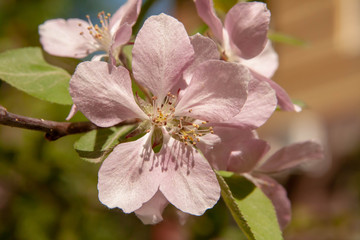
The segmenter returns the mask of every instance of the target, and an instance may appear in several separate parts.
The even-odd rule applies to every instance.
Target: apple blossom
[[[199,146],[205,156],[215,169],[231,171],[242,175],[250,180],[262,190],[272,202],[276,211],[279,224],[282,229],[288,224],[291,218],[291,208],[289,199],[287,197],[286,190],[278,183],[268,175],[285,171],[298,166],[298,165],[323,158],[323,149],[318,143],[311,141],[302,142],[290,145],[279,150],[264,161],[263,156],[268,152],[270,148],[267,142],[258,138],[256,134],[248,129],[244,128],[239,128],[235,129],[230,127],[214,127],[214,130],[221,139],[221,143],[214,146],[209,150],[203,145]]]
[[[110,208],[120,207],[125,213],[135,212],[144,223],[155,223],[162,220],[161,213],[168,201],[183,212],[199,216],[207,209],[212,207],[220,197],[220,188],[215,175],[209,163],[196,148],[197,144],[204,142],[208,145],[217,141],[217,137],[213,133],[212,123],[227,121],[239,113],[247,98],[247,86],[252,74],[245,68],[238,64],[215,60],[206,61],[201,57],[194,56],[195,51],[183,25],[172,17],[163,14],[148,18],[139,32],[133,46],[133,76],[136,81],[153,94],[149,102],[138,97],[134,98],[131,86],[131,81],[128,70],[121,66],[115,67],[109,73],[108,64],[104,62],[84,62],[79,64],[70,82],[70,93],[76,106],[87,118],[100,127],[109,127],[128,119],[139,119],[140,123],[136,131],[142,131],[146,134],[136,140],[117,145],[103,163],[99,171],[98,191],[100,201]],[[200,37],[194,37],[192,41],[196,48],[206,46],[201,44],[197,45],[194,41],[204,42]],[[182,78],[192,78],[182,91],[178,91],[184,83]],[[156,146],[161,148],[155,151]]]
[[[111,52],[115,55],[119,53],[119,48],[130,40],[132,33],[132,27],[136,22],[141,6],[142,0],[128,0],[128,2],[118,9],[112,17],[109,13],[99,12],[98,17],[101,25],[93,24],[91,21],[89,16],[87,16],[88,22],[83,20],[74,18],[66,20],[64,19],[55,19],[49,20],[39,26],[40,41],[45,51],[53,55],[64,57],[83,58],[96,51],[104,51],[106,54],[96,55],[93,60],[99,60]]]
[[[294,105],[285,90],[276,83],[270,79],[273,75],[278,67],[278,57],[267,37],[267,32],[269,27],[270,17],[270,13],[265,4],[259,2],[243,3],[239,3],[231,8],[225,17],[224,25],[215,13],[212,0],[194,0],[196,5],[197,11],[199,15],[212,31],[213,37],[218,44],[218,46],[224,60],[229,61],[237,62],[248,67],[251,71],[254,77],[262,81],[266,81],[276,92],[279,106],[283,109],[289,111],[301,111],[300,107]]]

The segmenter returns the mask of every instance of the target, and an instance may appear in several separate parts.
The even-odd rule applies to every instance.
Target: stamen
[[[94,25],[91,20],[89,15],[86,15],[86,17],[90,26],[87,27],[88,30],[90,34],[96,41],[96,47],[98,47],[100,51],[101,50],[109,51],[112,40],[112,38],[111,34],[109,30],[110,21],[109,17],[111,16],[110,14],[106,14],[106,16],[104,11],[100,12],[99,12],[97,16],[101,25],[96,24]]]

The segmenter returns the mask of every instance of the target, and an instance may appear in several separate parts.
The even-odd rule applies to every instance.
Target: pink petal
[[[132,26],[136,23],[138,16],[140,12],[142,1],[140,0],[129,0],[117,10],[110,19],[110,30],[113,35],[117,30],[121,26],[126,23]]]
[[[259,175],[255,177],[261,181],[257,181],[257,184],[268,198],[271,200],[274,206],[279,224],[281,228],[282,229],[283,229],[287,226],[291,219],[291,204],[287,196],[286,190],[284,189],[282,185],[281,185],[271,178],[264,175]]]
[[[172,204],[180,210],[187,213],[195,215],[202,215],[208,208],[212,208],[218,200],[220,196],[220,187],[217,181],[215,174],[206,159],[196,150],[190,146],[186,146],[182,143],[170,137],[167,144],[163,146],[159,154],[159,160],[160,160],[164,177],[160,186],[160,190],[168,200]]]
[[[175,109],[175,115],[180,116],[188,116],[202,120],[219,122],[227,120],[238,114],[245,102],[247,97],[247,86],[249,81],[252,77],[249,73],[246,67],[240,65],[235,63],[226,62],[218,60],[210,60],[200,65],[195,72],[188,88],[187,88]]]
[[[120,207],[125,213],[129,213],[139,209],[145,203],[152,199],[158,190],[161,179],[159,169],[154,167],[154,156],[152,148],[151,150],[150,136],[148,134],[143,137],[135,141],[131,142],[122,143],[115,147],[112,153],[104,161],[99,171],[98,178],[99,199],[102,203],[110,208]]]
[[[120,50],[121,52],[121,47],[127,43],[131,39],[132,33],[132,28],[129,24],[125,23],[126,24],[121,25],[115,33],[114,37],[113,38],[112,43],[110,47],[109,53],[110,61],[112,65],[116,66],[117,60],[119,58]]]
[[[67,122],[68,121],[78,112],[78,110],[75,104],[73,104],[69,113],[67,117],[66,118]]]
[[[248,89],[248,97],[244,105],[239,114],[238,114],[233,118],[223,123],[223,125],[242,126],[246,126],[254,129],[259,127],[265,123],[270,117],[276,108],[277,102],[275,91],[265,82],[257,79],[252,79],[249,84]]]
[[[197,34],[190,37],[191,43],[195,51],[194,60],[190,66],[183,72],[183,77],[173,88],[171,92],[178,92],[179,90],[178,97],[179,101],[182,96],[184,91],[189,84],[192,78],[194,72],[200,64],[208,60],[215,59],[219,59],[220,57],[219,52],[215,43],[209,38],[204,36]]]
[[[281,110],[290,111],[297,111],[295,112],[301,111],[301,108],[300,108],[293,104],[289,96],[286,92],[282,87],[272,80],[263,76],[257,72],[251,71],[254,77],[262,81],[264,81],[266,82],[275,90],[277,99],[278,101],[278,105],[283,109]]]
[[[111,48],[117,48],[125,44],[130,40],[132,33],[132,28],[129,24],[125,23],[119,27],[114,36],[113,41]]]
[[[279,64],[278,60],[278,56],[274,49],[273,48],[270,41],[268,41],[263,51],[258,55],[253,58],[249,59],[248,60],[244,59],[241,60],[241,64],[243,64],[251,69],[256,72],[268,78],[271,78],[274,74],[277,69]]]
[[[222,23],[215,13],[212,0],[195,0],[196,7],[198,14],[207,25],[209,26],[213,33],[215,37],[219,42],[223,42],[223,27]]]
[[[135,211],[136,216],[145,224],[156,224],[162,221],[163,219],[162,217],[162,213],[165,208],[168,204],[169,203],[162,193],[159,190],[150,200],[142,205],[139,209]]]
[[[195,58],[193,62],[184,72],[184,78],[188,85],[190,82],[193,74],[196,69],[197,69],[198,65],[208,60],[215,59],[213,60],[220,59],[220,57],[219,52],[215,43],[209,38],[203,36],[199,34],[195,34],[197,35],[191,36],[191,43],[194,49],[195,53]]]
[[[82,58],[97,50],[99,50],[96,46],[96,41],[90,34],[87,28],[89,25],[88,23],[80,19],[70,19],[66,20],[62,19],[53,19],[45,22],[39,26],[40,41],[45,51],[52,55],[64,57]]]
[[[84,62],[79,64],[70,82],[70,93],[76,106],[89,120],[102,127],[107,127],[112,126],[124,120],[134,118],[148,118],[146,114],[139,108],[134,99],[131,87],[131,80],[128,71],[122,67],[114,68],[110,75],[108,71],[108,64],[104,62]]]
[[[230,9],[226,16],[225,21],[225,29],[227,30],[231,42],[238,51],[238,55],[243,58],[247,59],[252,58],[256,56],[262,52],[268,40],[267,37],[267,32],[269,27],[270,17],[270,11],[266,8],[266,4],[257,2],[252,2],[250,3],[237,3],[234,7]]]
[[[312,141],[305,141],[307,142],[298,143],[290,145],[281,149],[274,154],[268,159],[263,164],[256,168],[256,171],[269,173],[273,172],[277,172],[289,169],[297,166],[301,164],[310,161],[323,159],[324,155],[323,150],[320,144]]]
[[[193,59],[194,51],[189,38],[183,24],[174,18],[164,14],[159,14],[161,15],[151,17],[147,19],[138,34],[133,49],[133,71],[135,79],[142,85],[146,87],[162,102],[162,101],[166,95],[179,80],[185,68],[189,66]]]
[[[261,158],[264,153],[268,151],[268,146],[266,142],[257,138],[251,129],[247,128],[236,128],[216,126],[214,128],[214,134],[220,137],[221,142],[209,148],[199,143],[199,148],[204,154],[204,155],[214,168],[218,170],[227,170],[239,173],[250,172]]]

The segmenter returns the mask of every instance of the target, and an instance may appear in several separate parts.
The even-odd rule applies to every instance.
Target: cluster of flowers
[[[264,161],[262,157],[269,151],[269,144],[258,137],[254,129],[264,124],[278,106],[285,111],[300,111],[299,107],[293,104],[284,90],[271,79],[278,66],[277,56],[267,37],[270,18],[270,13],[265,4],[258,2],[236,4],[227,14],[223,22],[216,16],[212,0],[194,0],[199,15],[211,30],[210,37],[198,34],[189,37],[182,23],[170,16],[164,14],[148,17],[136,37],[132,51],[132,66],[131,70],[122,60],[122,47],[130,42],[133,27],[141,8],[141,0],[130,0],[112,16],[103,12],[98,15],[101,25],[94,25],[88,16],[88,22],[78,19],[56,19],[47,21],[39,27],[42,45],[48,53],[59,56],[81,58],[99,50],[105,51],[104,55],[95,55],[92,60],[79,63],[70,82],[70,91],[75,107],[91,121],[101,127],[110,127],[129,119],[136,119],[139,123],[135,132],[140,134],[137,139],[117,145],[101,165],[98,177],[99,200],[110,208],[118,207],[126,213],[134,212],[145,224],[161,222],[163,209],[170,203],[183,212],[195,215],[201,215],[219,201],[220,189],[214,170],[227,170],[241,174],[261,188],[274,204],[280,225],[284,227],[290,219],[290,204],[283,187],[265,174],[286,170],[311,159],[322,158],[321,146],[311,141],[286,146]],[[139,84],[147,97],[142,98],[132,92],[132,80]]]

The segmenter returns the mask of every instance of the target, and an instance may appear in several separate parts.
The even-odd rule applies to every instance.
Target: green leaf
[[[234,5],[238,3],[238,0],[225,0],[227,1],[221,0],[213,0],[215,10],[222,13],[227,13]]]
[[[276,33],[272,32],[273,33],[269,33],[268,36],[269,39],[274,42],[285,43],[290,45],[299,46],[306,46],[309,44],[305,41],[285,34],[280,33]]]
[[[48,64],[44,59],[40,48],[36,47],[30,47],[28,48],[24,48],[6,51],[0,54],[0,79],[1,79],[14,87],[29,94],[30,95],[49,102],[67,105],[72,105],[72,100],[68,91],[69,81],[71,77],[69,73],[62,69]]]
[[[83,159],[90,162],[97,163],[103,161],[111,151],[113,147],[119,143],[122,138],[135,128],[132,124],[127,126],[106,128],[94,130],[87,133],[81,136],[79,140],[75,142],[74,147],[79,156]]]
[[[217,177],[220,184],[222,197],[238,225],[242,230],[249,240],[279,240],[283,239],[274,208],[270,200],[265,196],[263,192],[247,179],[239,175],[227,172],[217,172]]]

